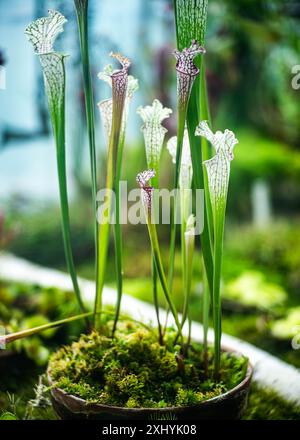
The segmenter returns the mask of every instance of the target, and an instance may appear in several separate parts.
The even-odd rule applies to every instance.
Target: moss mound
[[[171,406],[192,405],[221,394],[229,390],[242,381],[246,374],[248,360],[243,357],[237,357],[227,353],[222,353],[220,379],[216,382],[213,378],[213,355],[209,351],[209,362],[208,373],[204,374],[203,351],[201,344],[192,344],[184,361],[184,369],[178,367],[183,365],[179,355],[180,347],[173,344],[177,333],[170,328],[167,333],[164,346],[159,345],[156,330],[145,328],[131,322],[121,322],[114,339],[110,339],[111,323],[107,324],[106,331],[107,335],[94,332],[88,335],[82,335],[78,341],[69,346],[64,347],[51,356],[49,365],[54,385],[69,393],[93,402],[130,408],[145,407],[157,407],[161,408]]]

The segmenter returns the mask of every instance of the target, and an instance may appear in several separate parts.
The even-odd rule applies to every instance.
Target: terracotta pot
[[[184,420],[235,420],[240,419],[247,406],[249,392],[253,371],[251,364],[249,362],[246,376],[243,381],[234,388],[227,392],[219,396],[212,398],[193,406],[158,408],[126,408],[101,404],[89,403],[81,398],[69,394],[58,388],[52,388],[51,392],[53,408],[59,417],[66,420],[84,419],[99,420],[161,420],[165,419]],[[48,368],[48,379],[51,386],[52,384],[51,371]],[[241,354],[225,349],[237,355]]]

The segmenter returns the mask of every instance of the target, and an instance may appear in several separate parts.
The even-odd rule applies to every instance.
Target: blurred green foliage
[[[41,207],[32,205],[32,207],[25,211],[15,208],[8,208],[6,213],[8,227],[11,227],[16,230],[15,236],[6,247],[6,249],[32,261],[42,265],[49,265],[57,267],[64,267],[65,265],[61,227],[60,212],[57,206],[53,205],[49,205]],[[71,208],[71,232],[73,239],[73,246],[75,261],[82,262],[93,255],[93,240],[92,217],[90,210],[90,204],[86,200],[79,199]]]
[[[65,292],[55,288],[43,288],[39,286],[0,281],[0,325],[4,327],[7,333],[19,331],[46,324],[52,320],[57,320],[79,312],[73,299],[73,292]],[[46,365],[51,349],[61,341],[74,337],[84,330],[82,323],[78,322],[62,328],[47,330],[39,335],[28,338],[18,340],[12,343],[7,347],[10,353],[14,354],[23,353],[38,365]]]
[[[243,271],[240,276],[230,282],[227,283],[224,290],[224,294],[225,298],[249,307],[255,307],[264,310],[271,310],[275,311],[277,306],[282,306],[287,298],[287,293],[278,285],[268,282],[263,274],[258,271]]]
[[[272,323],[271,326],[271,331],[273,336],[280,339],[290,340],[295,337],[297,338],[297,343],[299,343],[300,337],[300,307],[295,307],[287,310],[285,317]]]
[[[296,145],[300,138],[300,128],[298,122],[300,114],[299,99],[297,93],[291,86],[292,74],[291,70],[293,66],[299,64],[300,42],[299,33],[299,4],[295,1],[267,0],[212,0],[210,4],[207,39],[206,39],[210,93],[212,101],[212,107],[215,118],[215,125],[223,127],[240,125],[247,126],[253,124],[265,132],[275,137]]]
[[[270,276],[272,274],[273,279],[277,279],[288,289],[292,301],[295,305],[300,302],[300,275],[299,271],[300,251],[300,234],[299,221],[295,220],[287,221],[281,220],[267,226],[263,229],[257,229],[251,226],[233,227],[227,230],[226,251],[227,256],[232,260],[240,259],[244,265],[254,267],[262,270]]]

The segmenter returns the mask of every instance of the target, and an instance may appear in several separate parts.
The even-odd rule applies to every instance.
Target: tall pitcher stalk
[[[201,121],[197,128],[195,134],[203,137],[210,142],[216,152],[212,159],[205,161],[204,165],[207,173],[209,193],[212,208],[213,222],[214,243],[213,252],[213,290],[212,301],[213,313],[214,335],[214,369],[216,378],[219,374],[221,350],[221,296],[220,291],[223,248],[223,243],[226,207],[230,170],[230,163],[233,158],[233,151],[234,147],[238,142],[233,132],[225,129],[224,133],[218,131],[214,134],[209,127],[207,121]]]
[[[144,208],[152,252],[156,267],[157,272],[167,303],[175,321],[182,346],[183,346],[183,340],[182,327],[178,317],[178,314],[169,289],[162,262],[161,254],[157,234],[156,225],[153,216],[154,216],[153,209],[153,196],[154,188],[149,185],[149,181],[155,177],[155,170],[150,169],[142,172],[137,175],[137,181],[141,189],[141,195]]]
[[[193,62],[197,55],[205,53],[205,49],[199,45],[196,40],[192,40],[190,47],[185,48],[181,51],[175,49],[174,53],[176,60],[177,82],[177,108],[178,112],[177,125],[177,141],[175,167],[174,186],[176,191],[179,187],[179,181],[181,161],[183,141],[186,121],[187,111],[192,87],[196,78],[200,71]],[[169,290],[172,291],[173,278],[174,272],[175,245],[176,239],[176,223],[177,205],[178,201],[176,196],[177,192],[175,191],[175,196],[172,203],[171,222],[170,247],[168,282]]]
[[[76,12],[79,35],[81,55],[82,64],[83,80],[85,103],[86,119],[89,143],[90,164],[91,172],[91,177],[92,199],[94,219],[94,229],[95,251],[95,261],[96,281],[97,279],[97,260],[99,243],[97,239],[98,235],[98,224],[96,221],[96,205],[97,183],[97,161],[96,157],[94,111],[94,101],[89,54],[88,23],[88,0],[74,0],[75,8]]]
[[[77,277],[73,256],[71,242],[69,210],[67,185],[66,170],[65,131],[65,67],[64,62],[65,56],[53,50],[53,45],[57,35],[63,31],[63,25],[67,21],[63,15],[56,11],[50,10],[48,17],[41,18],[33,22],[26,28],[25,32],[29,41],[33,44],[34,50],[39,57],[43,72],[46,95],[47,95],[56,148],[57,167],[61,210],[63,241],[66,260],[73,286],[80,310],[84,313],[85,309],[82,299]]]
[[[213,270],[212,247],[212,240],[211,235],[213,227],[213,221],[210,214],[211,212],[210,201],[208,195],[208,186],[207,179],[202,170],[201,163],[210,158],[210,149],[205,139],[198,140],[195,136],[195,130],[200,120],[209,120],[209,110],[206,86],[204,60],[198,56],[195,60],[195,64],[200,71],[200,75],[196,77],[194,86],[191,92],[187,113],[187,126],[189,134],[193,167],[195,188],[200,189],[204,187],[206,207],[204,219],[204,228],[200,238],[209,291],[212,293],[213,285]],[[208,0],[173,0],[174,6],[177,46],[180,51],[189,44],[193,38],[203,45],[205,40],[207,17]]]
[[[105,191],[106,201],[105,205],[106,209],[104,213],[103,209],[98,217],[100,224],[98,235],[99,244],[101,242],[101,247],[99,247],[98,263],[95,305],[95,324],[96,328],[100,328],[101,322],[101,318],[99,314],[102,310],[102,295],[104,284],[104,279],[106,270],[107,256],[109,240],[110,223],[112,206],[112,197],[113,191],[116,187],[116,181],[118,157],[118,149],[121,137],[121,133],[123,117],[128,81],[128,69],[130,65],[130,61],[119,54],[110,54],[114,57],[121,63],[122,68],[111,73],[112,95],[112,106],[111,127],[109,131],[109,140],[107,166],[106,186]]]
[[[149,169],[153,169],[155,172],[155,176],[150,180],[154,189],[158,189],[159,181],[160,158],[164,140],[167,130],[161,123],[172,113],[171,109],[163,107],[159,100],[155,99],[151,106],[139,107],[137,112],[141,117],[143,121],[143,124],[141,128],[144,136],[146,155],[147,165]],[[154,305],[158,324],[159,342],[163,344],[163,331],[160,319],[159,312],[158,292],[157,285],[157,270],[154,255],[152,255],[152,284]]]
[[[194,186],[198,189],[204,188],[205,200],[204,227],[203,231],[200,237],[203,261],[203,283],[204,287],[203,298],[203,328],[204,356],[207,360],[207,339],[209,320],[210,303],[212,302],[213,288],[213,223],[207,176],[200,164],[212,157],[210,147],[207,140],[203,136],[200,141],[195,135],[195,130],[199,121],[204,120],[210,121],[208,97],[206,83],[204,58],[198,56],[195,60],[195,64],[200,71],[200,75],[196,77],[190,98],[187,113],[187,127],[189,135],[194,178]],[[205,39],[207,16],[208,0],[173,0],[174,6],[177,46],[180,51],[189,44],[192,39],[196,39],[200,44],[204,45]]]
[[[126,129],[129,110],[131,101],[135,92],[138,90],[138,80],[132,76],[128,74],[127,85],[123,110],[121,128],[119,139],[119,144],[117,150],[116,159],[115,176],[113,185],[115,192],[115,220],[113,228],[114,232],[115,262],[117,289],[117,298],[115,315],[112,336],[114,335],[117,325],[120,313],[122,295],[123,291],[123,254],[122,231],[120,205],[121,200],[120,187],[120,182],[122,169],[123,153],[125,142]],[[102,101],[98,103],[101,118],[107,139],[109,145],[109,141],[112,129],[113,115],[113,98]],[[98,74],[98,78],[108,83],[111,88],[113,83],[112,77],[114,73],[113,67],[109,64]]]

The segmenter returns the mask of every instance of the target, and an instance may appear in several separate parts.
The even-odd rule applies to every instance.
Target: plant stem
[[[120,222],[120,184],[122,164],[123,153],[125,138],[125,133],[123,135],[118,148],[117,159],[116,175],[115,180],[115,193],[116,201],[114,233],[115,255],[116,274],[117,284],[117,300],[115,317],[113,329],[112,334],[114,336],[118,321],[120,312],[122,295],[123,289],[123,257],[122,234],[122,230]]]
[[[182,206],[181,234],[181,242],[182,264],[183,283],[184,289],[184,303],[182,317],[182,326],[183,326],[188,316],[189,303],[191,288],[192,277],[193,267],[194,245],[194,237],[192,237],[192,242],[190,242],[190,237],[186,237],[186,215],[189,205],[189,192],[187,193],[183,190],[181,207]]]
[[[181,220],[181,253],[182,275],[183,287],[184,297],[184,301],[183,308],[181,325],[184,326],[187,317],[188,307],[189,288],[188,284],[188,270],[187,255],[185,242],[186,222],[181,212],[182,217]]]
[[[210,120],[204,62],[202,57],[197,57],[194,62],[200,70],[200,76],[196,78],[190,97],[187,115],[187,125],[189,136],[193,169],[194,185],[196,189],[204,188],[205,194],[205,204],[206,208],[204,218],[204,228],[200,237],[203,259],[205,268],[206,284],[211,299],[213,295],[213,281],[214,277],[213,262],[213,249],[212,245],[213,233],[213,221],[208,186],[207,177],[202,168],[201,163],[210,157],[210,148],[205,138],[201,138],[201,148],[199,148],[199,140],[195,135],[195,130],[200,120]],[[208,0],[196,0],[192,1],[186,0],[174,0],[174,6],[177,46],[180,51],[189,45],[192,39],[196,39],[199,43],[203,45],[205,36]],[[209,315],[209,301],[206,310]],[[206,331],[204,326],[204,340]]]
[[[178,98],[178,122],[177,137],[176,160],[175,166],[174,185],[175,192],[173,200],[171,198],[171,222],[170,226],[171,230],[170,235],[170,247],[169,260],[168,283],[168,288],[171,293],[173,289],[174,265],[176,245],[176,221],[178,202],[178,196],[177,191],[179,187],[179,182],[181,163],[182,150],[184,135],[185,124],[187,109],[187,101],[182,106],[182,102],[180,105],[180,98]],[[167,310],[165,323],[164,327],[164,331],[166,330],[168,319],[169,314],[169,310]]]
[[[203,279],[203,292],[202,313],[203,335],[203,339],[204,361],[204,366],[205,372],[207,375],[208,369],[208,336],[209,322],[210,300],[210,294],[204,264],[203,265],[203,270],[204,274]]]
[[[205,195],[205,203],[209,197],[208,188],[204,186],[204,180],[205,180],[202,165],[202,149],[199,145],[199,139],[195,135],[195,131],[200,119],[201,114],[198,114],[198,105],[200,98],[200,81],[199,76],[195,79],[195,83],[191,95],[187,117],[187,125],[189,136],[193,169],[193,173],[194,185],[196,189],[204,189]],[[200,239],[205,267],[207,275],[208,283],[211,294],[212,296],[213,286],[213,260],[210,231],[213,230],[209,223],[213,220],[208,218],[208,211],[207,206],[210,206],[210,200],[208,205],[206,205],[206,209],[204,215],[204,226],[202,234],[200,235]]]
[[[199,83],[200,104],[198,107],[199,121],[207,120],[211,126],[211,118],[209,109],[209,105],[207,89],[206,76],[205,63],[203,59],[201,60],[200,77]],[[210,200],[207,174],[203,171],[203,179],[205,199],[206,213],[207,219],[207,223],[209,230],[209,235],[211,247],[212,247],[213,229],[213,221],[211,201]],[[211,158],[211,149],[208,142],[206,138],[202,136],[201,139],[201,151],[202,163],[207,160]]]
[[[94,312],[86,312],[86,313],[66,318],[39,326],[32,328],[9,334],[4,336],[0,336],[0,341],[1,345],[4,344],[8,344],[13,342],[17,340],[32,336],[32,335],[41,333],[42,332],[78,320],[85,319],[89,317],[94,315]],[[131,317],[126,315],[122,315],[122,319],[127,319],[133,322],[137,323],[150,330],[149,326]],[[100,314],[110,315],[114,315],[113,311],[104,311]]]
[[[220,293],[221,273],[222,262],[223,246],[224,229],[225,217],[225,207],[219,210],[222,212],[215,213],[214,220],[214,267],[213,290],[213,311],[214,333],[214,373],[217,378],[219,374],[220,365],[221,345],[221,297]]]
[[[157,272],[160,279],[161,285],[164,293],[171,312],[175,321],[182,343],[183,343],[183,338],[181,325],[179,321],[178,314],[169,291],[167,282],[164,271],[160,252],[157,235],[156,226],[151,220],[151,214],[148,213],[147,218],[147,223],[152,250],[155,261]]]
[[[109,240],[110,222],[112,203],[112,193],[115,186],[115,181],[118,165],[117,166],[118,158],[118,150],[120,139],[121,127],[124,102],[124,98],[119,101],[114,96],[114,88],[113,91],[113,102],[112,125],[109,141],[107,166],[106,187],[107,213],[107,219],[100,219],[100,227],[98,233],[98,240],[99,246],[97,278],[96,288],[95,309],[95,324],[97,329],[99,329],[101,324],[101,318],[99,314],[102,309],[102,294],[104,285],[104,281],[106,269],[108,248]],[[100,239],[101,241],[101,248],[100,245]]]
[[[88,30],[88,0],[82,2],[75,1],[75,5],[79,34],[81,54],[82,63],[83,79],[85,103],[87,128],[88,129],[89,147],[90,157],[91,177],[92,197],[94,221],[95,258],[96,283],[98,278],[97,275],[98,240],[97,241],[98,233],[98,224],[96,220],[96,205],[97,183],[97,174],[95,138],[94,107],[94,101],[92,83],[90,64],[89,53]]]
[[[42,66],[47,66],[49,57],[55,57],[60,70],[60,83],[58,88],[60,95],[54,97],[53,92],[56,86],[56,78],[50,75],[45,77],[45,81],[48,86],[46,87],[50,113],[56,147],[56,154],[58,178],[60,199],[62,226],[63,242],[66,261],[79,307],[82,312],[86,312],[82,300],[74,262],[71,242],[70,223],[66,171],[65,136],[65,71],[64,58],[55,54],[41,55],[41,60]],[[45,69],[43,74],[47,75]],[[88,320],[86,319],[87,325]]]
[[[154,304],[157,320],[158,329],[159,337],[159,342],[162,346],[163,344],[164,332],[160,321],[159,310],[158,292],[157,283],[157,270],[153,253],[151,249],[151,264],[152,286],[152,291]],[[147,164],[149,169],[155,169],[155,176],[151,180],[153,188],[158,189],[159,185],[159,164],[151,162]]]
[[[46,324],[33,328],[24,330],[17,332],[1,337],[1,341],[3,340],[5,344],[7,344],[17,340],[20,339],[31,336],[56,327],[78,320],[83,319],[85,319],[93,315],[93,312],[88,312],[86,313],[67,318],[61,320]]]
[[[106,269],[108,247],[109,241],[110,221],[112,200],[113,180],[113,145],[114,136],[111,134],[108,152],[107,167],[106,185],[105,190],[107,210],[106,215],[106,219],[100,218],[100,227],[98,233],[98,242],[101,243],[101,248],[99,245],[99,251],[97,263],[98,264],[97,277],[96,290],[95,307],[94,311],[95,315],[94,321],[96,329],[100,329],[101,319],[99,314],[102,309],[102,295],[104,284],[104,280]]]
[[[85,309],[81,298],[81,294],[77,278],[76,271],[74,263],[72,249],[71,245],[70,224],[69,214],[68,199],[67,188],[66,175],[66,171],[65,148],[60,145],[60,141],[64,143],[60,134],[57,134],[57,163],[61,209],[63,239],[65,254],[67,265],[71,278],[73,285],[74,291],[80,308],[84,313]]]
[[[178,200],[177,199],[177,191],[179,187],[179,181],[181,162],[182,150],[184,134],[185,123],[187,107],[187,103],[184,105],[178,105],[178,120],[177,141],[176,158],[175,169],[174,184],[175,194],[172,200],[171,209],[171,218],[170,249],[169,261],[168,282],[168,287],[170,292],[172,292],[174,272],[175,246],[176,248],[176,220]]]
[[[154,257],[153,254],[151,259],[152,265],[152,289],[154,304],[156,315],[158,327],[159,341],[160,345],[163,345],[163,333],[162,326],[160,321],[159,310],[158,294],[157,285],[157,271]]]

